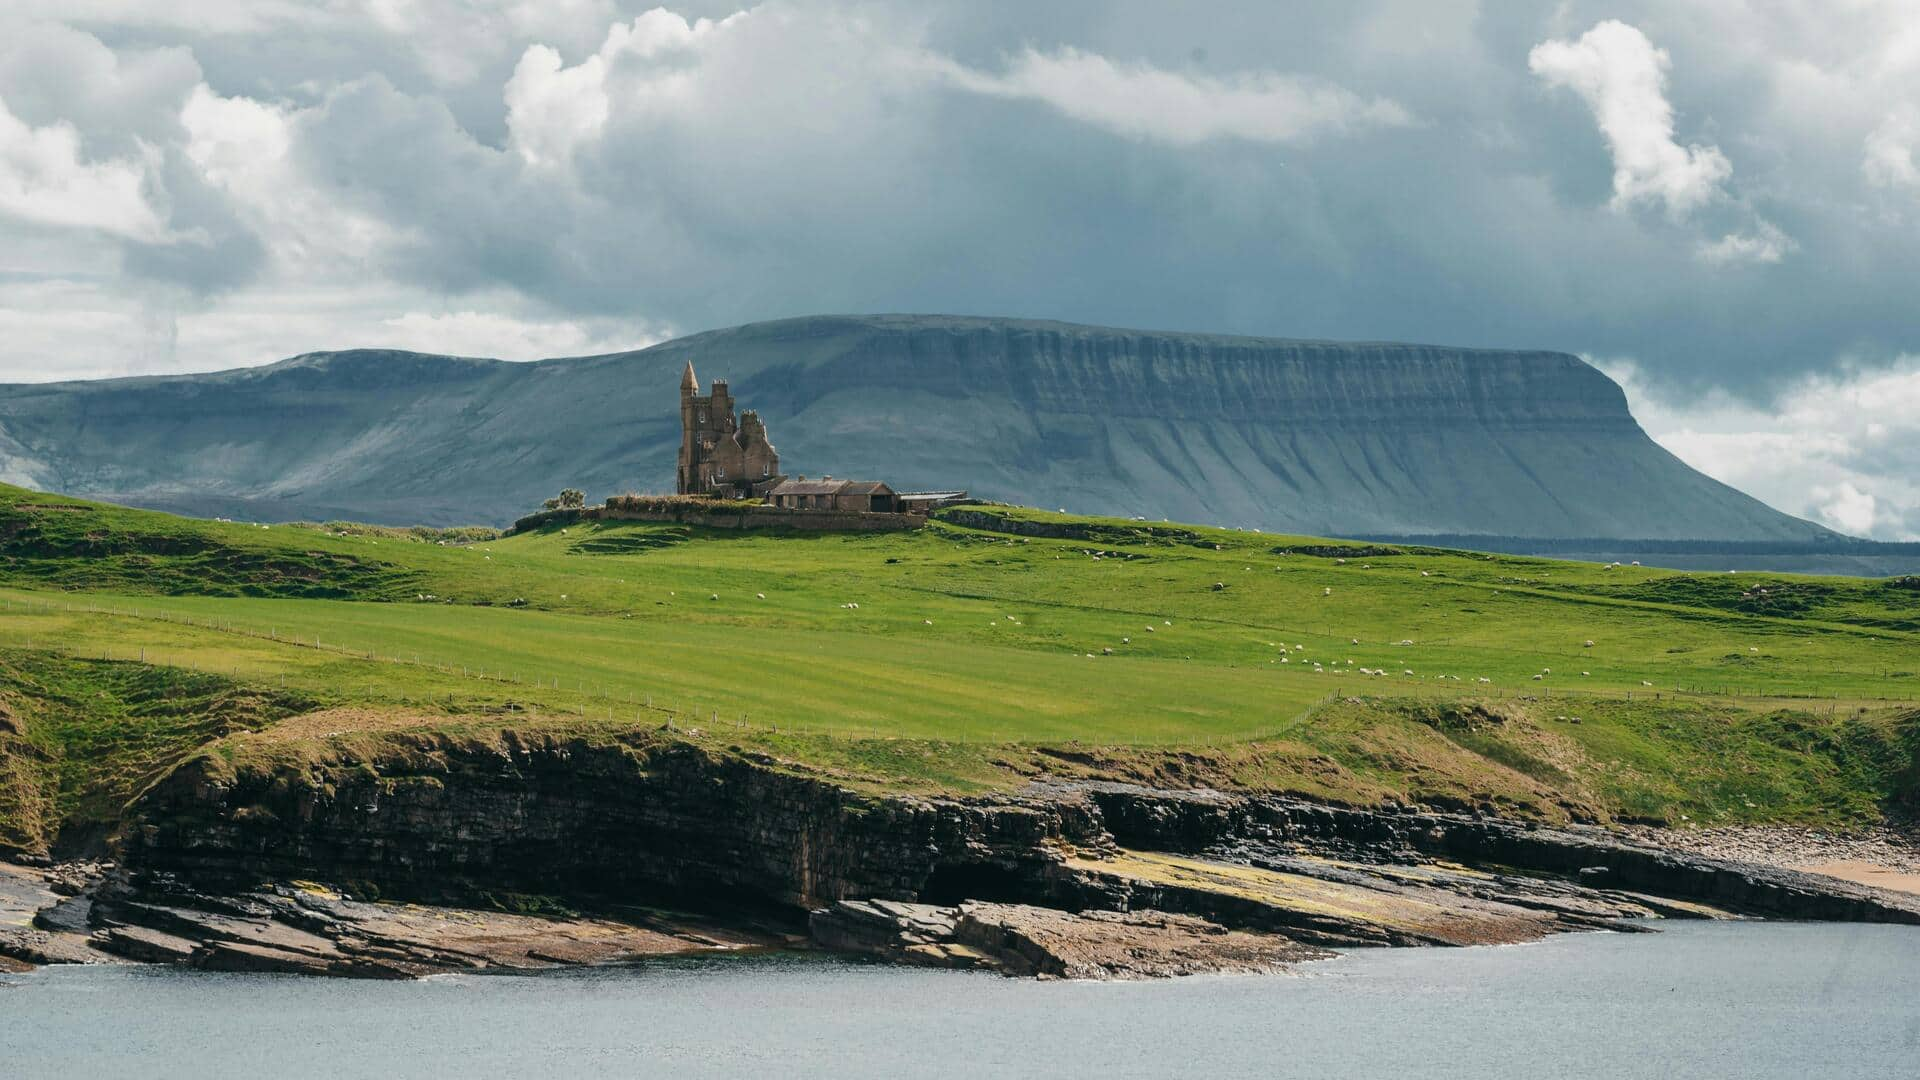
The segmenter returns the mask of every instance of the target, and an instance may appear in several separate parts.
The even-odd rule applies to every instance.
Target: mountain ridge
[[[1574,356],[1558,352],[1127,330],[1050,321],[957,316],[806,316],[707,331],[634,351],[523,362],[375,349],[300,354],[269,365],[214,373],[0,387],[0,479],[182,512],[278,519],[336,516],[434,524],[507,520],[564,484],[603,493],[671,487],[679,370],[690,360],[705,379],[728,377],[737,400],[763,415],[789,473],[879,476],[901,487],[968,486],[981,496],[1082,511],[1192,520],[1321,534],[1445,533],[1813,541],[1838,535],[1781,513],[1692,470],[1644,435],[1616,383]]]

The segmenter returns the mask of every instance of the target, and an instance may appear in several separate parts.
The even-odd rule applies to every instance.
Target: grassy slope
[[[750,745],[863,782],[963,788],[1002,786],[1039,771],[1282,789],[1359,802],[1388,797],[1504,807],[1537,814],[1708,820],[1863,820],[1909,783],[1920,672],[1920,592],[1900,583],[1697,574],[1440,551],[1378,552],[1303,538],[1004,511],[1013,528],[1073,533],[1066,539],[936,526],[912,535],[729,535],[642,524],[583,525],[457,547],[387,532],[203,522],[0,488],[0,648],[203,672],[369,717],[507,713],[507,722],[615,730],[672,721],[723,743]]]

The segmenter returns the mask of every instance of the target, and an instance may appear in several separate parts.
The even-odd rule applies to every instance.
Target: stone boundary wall
[[[623,509],[607,507],[583,512],[583,520],[667,522],[715,528],[746,529],[782,528],[809,531],[899,531],[922,528],[928,520],[924,515],[838,510],[796,510],[754,504],[745,505],[722,503],[710,508],[689,506],[655,509]]]
[[[529,532],[548,525],[595,521],[633,521],[681,524],[720,529],[789,529],[803,531],[905,531],[924,527],[928,519],[924,515],[840,510],[799,510],[774,507],[754,503],[676,498],[649,502],[639,506],[608,506],[540,511],[517,520],[508,533]]]

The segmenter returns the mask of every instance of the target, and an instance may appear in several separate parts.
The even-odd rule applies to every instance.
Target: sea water
[[[765,955],[516,976],[447,976],[407,984],[204,973],[157,967],[54,968],[0,979],[0,1077],[493,1077],[497,1076],[896,1077],[1494,1077],[1920,1077],[1920,928],[1828,924],[1664,923],[1661,934],[1577,934],[1506,948],[1362,950],[1278,976],[1217,976],[1134,983],[1032,982],[987,975],[892,968],[813,955]]]

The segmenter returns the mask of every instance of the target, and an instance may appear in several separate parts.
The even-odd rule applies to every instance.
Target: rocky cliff
[[[1753,915],[1920,924],[1920,898],[1785,870],[1665,851],[1597,829],[1559,829],[1399,806],[1364,809],[1203,790],[1166,791],[1109,783],[1038,783],[1021,793],[958,798],[855,791],[771,759],[691,744],[666,731],[590,737],[501,730],[481,735],[398,734],[374,741],[319,740],[262,747],[240,736],[170,772],[130,806],[119,866],[0,867],[0,966],[130,959],[216,968],[402,979],[449,970],[522,970],[805,943],[904,963],[1069,978],[1154,977],[1209,971],[1272,971],[1349,946],[1511,944],[1574,929],[1646,930],[1654,919]]]
[[[233,766],[216,752],[188,763],[141,797],[122,848],[125,862],[143,872],[176,875],[204,887],[245,889],[271,878],[344,882],[360,892],[457,903],[503,891],[557,896],[572,902],[646,902],[791,920],[837,900],[866,899],[945,905],[982,901],[1118,911],[1152,908],[1287,934],[1313,944],[1453,944],[1512,939],[1664,910],[1646,898],[1658,895],[1758,915],[1920,922],[1920,905],[1826,879],[1659,852],[1598,830],[1568,831],[1436,812],[1339,808],[1286,799],[1107,785],[1038,786],[1025,793],[964,799],[864,793],[740,754],[696,747],[663,733],[599,740],[506,732],[490,737],[394,736],[374,755],[314,748],[271,762]],[[1432,859],[1533,872],[1544,880],[1456,874],[1450,869],[1380,872],[1381,863],[1417,864]]]
[[[1521,536],[1806,540],[1830,535],[1693,471],[1645,436],[1615,383],[1571,355],[1376,343],[1338,343],[1136,331],[1021,320],[928,316],[847,316],[782,320],[693,335],[638,352],[521,364],[382,351],[311,354],[263,368],[206,375],[0,387],[0,480],[185,512],[276,519],[343,516],[396,523],[506,522],[569,483],[599,494],[671,488],[680,368],[691,359],[704,378],[729,377],[735,397],[764,416],[789,472],[879,476],[902,488],[968,487],[983,497],[1072,510],[1337,535],[1468,533]]]

